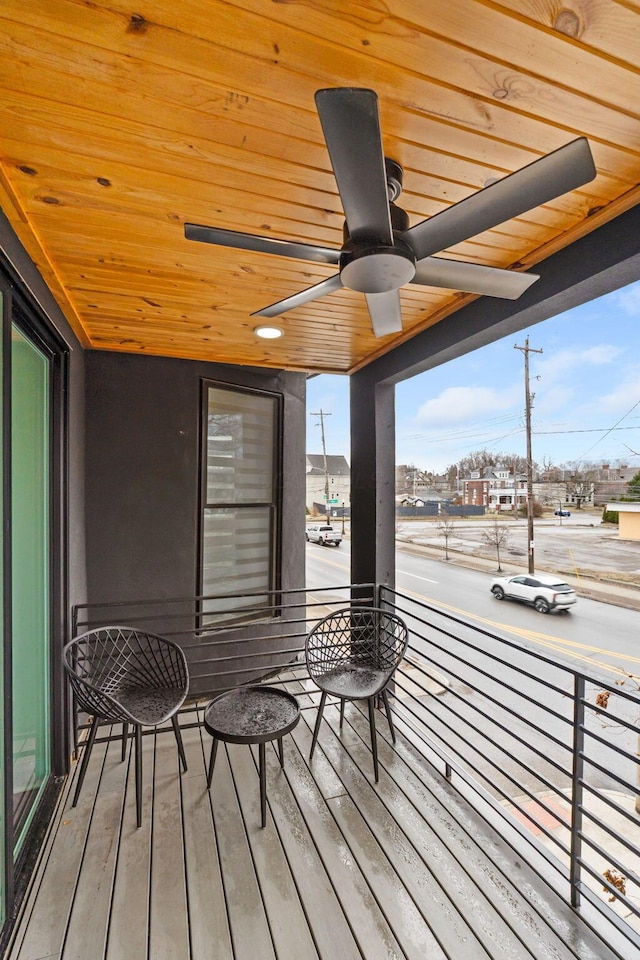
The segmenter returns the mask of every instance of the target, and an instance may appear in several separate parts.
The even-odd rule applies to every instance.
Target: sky
[[[530,348],[544,351],[540,354],[530,353],[531,391],[534,395],[532,411],[532,457],[541,466],[544,461],[578,470],[588,463],[640,465],[640,280],[620,290],[549,319],[399,384],[396,388],[396,463],[414,464],[420,469],[441,472],[473,451],[480,449],[526,455],[524,354],[513,346],[523,346],[528,335]],[[348,376],[322,375],[308,380],[307,453],[322,453],[319,410],[331,414],[324,419],[327,454],[343,454],[350,463]]]

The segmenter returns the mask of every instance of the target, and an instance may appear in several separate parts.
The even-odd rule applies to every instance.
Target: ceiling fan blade
[[[339,263],[340,250],[239,232],[230,230],[189,223],[185,223],[184,230],[186,239],[229,247],[311,261],[333,264]]]
[[[411,247],[417,259],[421,260],[522,214],[582,185],[595,177],[596,171],[589,145],[585,138],[579,138],[481,190],[464,200],[407,230],[402,237]]]
[[[540,276],[535,274],[517,272],[460,261],[434,257],[428,257],[417,264],[415,275],[411,282],[430,286],[439,287],[513,300],[519,298]]]
[[[338,188],[350,236],[354,240],[389,244],[393,242],[377,96],[373,90],[356,88],[331,88],[316,91],[315,100]]]
[[[375,337],[381,337],[402,331],[402,320],[400,296],[397,290],[387,292],[365,295]]]
[[[251,316],[275,317],[288,311],[341,289],[343,285],[338,274],[305,289],[291,296],[252,313]]]

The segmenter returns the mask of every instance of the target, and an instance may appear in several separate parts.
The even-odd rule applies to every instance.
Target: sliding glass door
[[[66,392],[68,355],[66,345],[0,261],[0,504],[0,770],[0,950],[2,954],[15,912],[25,891],[48,817],[53,809],[59,790],[58,776],[65,773],[69,747],[66,725],[65,689],[60,653],[67,632],[66,445]]]
[[[50,361],[17,325],[12,325],[11,334],[11,608],[12,638],[13,820],[14,858],[18,854],[35,809],[51,772],[50,729],[50,678],[49,567],[50,545],[49,491],[50,483]]]

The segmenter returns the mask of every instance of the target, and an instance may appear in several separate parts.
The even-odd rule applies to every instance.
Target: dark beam
[[[395,582],[395,388],[390,384],[374,384],[365,375],[355,374],[350,379],[351,405],[351,579],[353,583],[384,583],[393,587]]]

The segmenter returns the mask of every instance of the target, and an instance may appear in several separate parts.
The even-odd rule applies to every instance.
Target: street
[[[429,631],[415,621],[419,635],[440,637],[440,647],[430,647],[418,638],[413,650],[431,659],[448,684],[443,696],[429,699],[431,717],[449,718],[449,741],[457,743],[462,757],[476,756],[477,772],[487,776],[487,789],[513,795],[510,776],[526,788],[538,792],[540,782],[556,781],[551,763],[566,767],[571,741],[573,674],[559,671],[543,661],[523,657],[516,648],[532,652],[593,677],[595,682],[587,684],[585,697],[593,705],[604,684],[637,693],[640,680],[640,612],[581,597],[570,613],[542,615],[531,607],[508,601],[497,601],[489,591],[491,574],[408,553],[399,543],[396,554],[396,588],[411,599],[402,606],[410,630],[414,624],[411,597],[470,623],[489,634],[475,637],[463,624],[447,623],[436,614],[415,611],[435,629]],[[588,737],[587,750],[598,767],[588,766],[587,781],[595,788],[626,792],[624,787],[606,771],[614,771],[630,784],[636,781],[635,763],[614,752],[619,747],[635,755],[635,734],[615,723],[615,715],[632,724],[638,723],[637,706],[614,694],[611,705],[614,715],[605,719],[594,711],[587,711],[586,725],[595,735]],[[481,735],[475,710],[479,707],[493,713],[507,709],[506,728],[522,744],[531,743],[533,753],[527,753],[528,772],[506,746],[499,763],[502,773],[480,757],[492,737],[490,727]],[[349,583],[349,540],[338,549],[307,544],[307,586],[312,596],[314,587]],[[495,676],[494,705],[481,692],[490,682],[489,676]],[[511,650],[492,634],[516,645]],[[347,589],[332,594],[348,600]],[[540,734],[532,734],[532,723],[539,724]]]
[[[489,590],[490,574],[407,553],[398,543],[396,555],[396,584],[398,589],[425,602],[436,604],[448,612],[469,618],[487,629],[520,642],[527,647],[570,661],[575,668],[595,672],[604,671],[610,679],[628,673],[640,676],[640,612],[580,597],[571,613],[542,615],[530,607],[509,601],[496,602]],[[350,576],[350,542],[346,539],[339,549],[307,544],[307,584],[309,588],[348,583]]]

